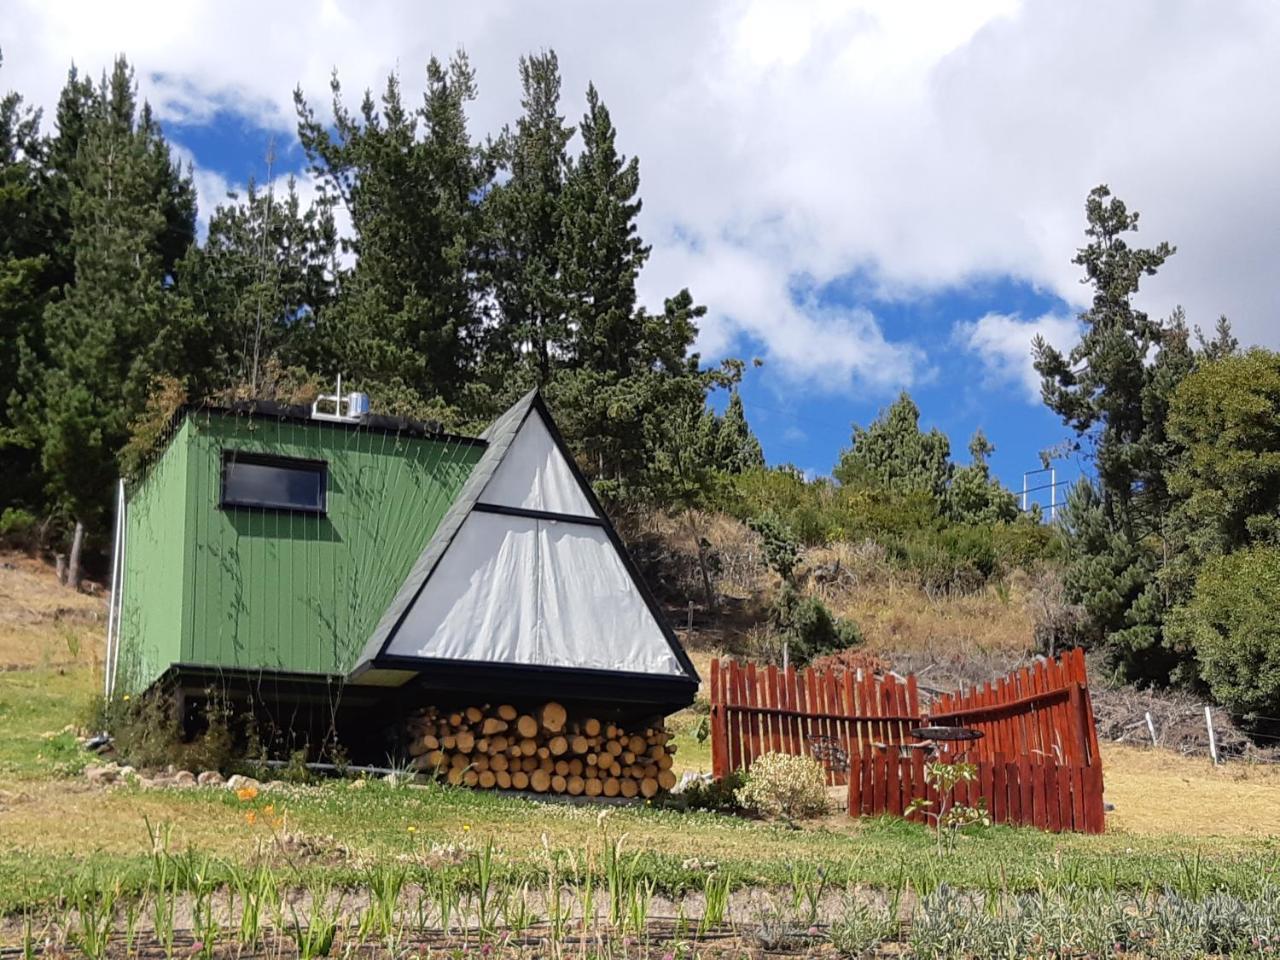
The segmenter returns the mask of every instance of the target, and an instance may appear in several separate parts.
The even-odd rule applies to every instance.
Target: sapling
[[[960,783],[973,783],[977,778],[977,766],[971,763],[961,762],[950,763],[934,762],[925,766],[925,779],[936,792],[938,797],[936,802],[924,797],[914,798],[904,811],[907,816],[920,813],[934,822],[938,855],[942,854],[945,845],[947,849],[953,848],[957,831],[966,826],[974,824],[990,825],[990,819],[987,815],[984,800],[979,800],[977,807],[955,804],[954,789]]]

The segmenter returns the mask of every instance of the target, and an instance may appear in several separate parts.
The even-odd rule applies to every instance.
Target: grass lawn
[[[427,863],[492,841],[499,871],[515,877],[540,877],[551,850],[584,869],[597,870],[607,847],[618,840],[662,890],[697,886],[706,862],[713,861],[742,884],[786,885],[798,871],[824,869],[830,883],[918,887],[944,881],[963,887],[1029,889],[1065,884],[1134,888],[1214,884],[1246,889],[1280,870],[1280,784],[1270,771],[1212,770],[1198,763],[1129,749],[1107,753],[1108,798],[1120,805],[1105,836],[1053,835],[1029,829],[994,828],[960,838],[957,849],[938,858],[931,833],[919,826],[892,820],[854,821],[838,814],[800,829],[708,813],[685,813],[659,805],[616,808],[538,801],[442,787],[394,787],[375,780],[358,786],[342,780],[286,787],[244,802],[225,789],[92,788],[77,773],[89,758],[65,728],[79,720],[96,684],[88,667],[14,669],[0,676],[0,914],[55,897],[78,872],[99,868],[140,881],[149,864],[149,832],[164,824],[172,850],[191,849],[229,864],[247,863],[273,848],[301,873],[348,881],[378,862]],[[692,737],[697,718],[679,722],[682,763],[706,766],[705,748]]]

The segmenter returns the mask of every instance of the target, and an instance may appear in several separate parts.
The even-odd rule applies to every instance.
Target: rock
[[[193,772],[186,770],[179,770],[173,776],[173,785],[179,787],[193,787],[197,785],[197,778]]]
[[[218,771],[211,770],[207,770],[200,773],[197,778],[197,783],[201,786],[222,786],[226,781]]]
[[[238,774],[234,774],[226,780],[225,785],[227,789],[235,791],[248,788],[261,789],[261,785],[256,779],[246,776]]]
[[[118,778],[123,781],[128,781],[136,779],[138,775],[136,769],[130,765],[126,765],[118,768]]]
[[[116,782],[119,777],[119,769],[116,764],[110,763],[105,765],[89,765],[84,768],[84,776],[92,785],[108,785]]]

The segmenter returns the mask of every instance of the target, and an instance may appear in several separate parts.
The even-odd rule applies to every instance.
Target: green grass
[[[549,850],[578,871],[600,872],[606,848],[620,837],[633,866],[663,891],[697,888],[705,874],[691,861],[714,862],[738,884],[786,886],[797,868],[824,871],[830,884],[930,890],[941,883],[972,889],[1039,890],[1068,886],[1101,889],[1228,889],[1244,893],[1280,876],[1280,847],[1275,840],[1110,834],[1098,837],[999,827],[962,836],[953,852],[938,858],[932,834],[922,826],[892,819],[855,821],[839,816],[799,829],[722,815],[684,812],[657,805],[610,809],[546,802],[445,787],[395,787],[375,780],[354,789],[346,780],[282,788],[244,802],[228,790],[91,789],[73,775],[89,758],[61,728],[81,714],[94,694],[89,676],[47,671],[0,674],[0,767],[8,779],[0,804],[0,914],[57,898],[87,868],[116,877],[125,889],[141,889],[149,867],[148,825],[169,824],[175,849],[212,859],[213,869],[227,871],[266,855],[300,881],[321,878],[348,884],[372,863],[406,862],[421,880],[438,867],[432,845],[472,851],[492,839],[501,878],[535,881],[544,875]],[[286,832],[294,841],[283,851],[276,840]]]
[[[41,668],[0,672],[0,777],[21,779],[71,775],[79,772],[90,756],[78,747],[74,731],[65,728],[77,725],[86,713],[95,691],[94,677],[87,668]]]

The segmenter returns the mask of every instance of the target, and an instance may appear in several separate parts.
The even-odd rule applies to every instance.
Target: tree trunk
[[[85,531],[83,523],[77,519],[75,527],[71,549],[68,561],[67,584],[72,590],[79,591],[81,587],[82,575],[82,556]]]

